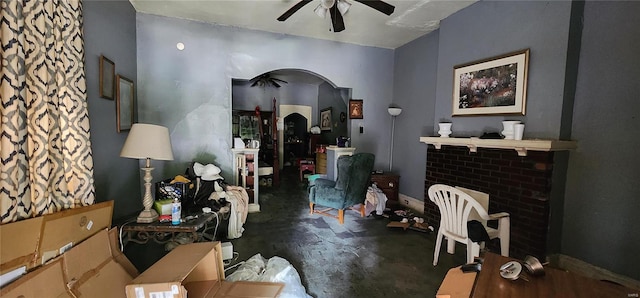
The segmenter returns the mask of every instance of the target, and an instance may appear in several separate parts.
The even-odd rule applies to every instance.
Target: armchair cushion
[[[336,189],[342,190],[346,190],[349,184],[351,173],[351,168],[353,163],[353,159],[349,156],[340,156],[337,163],[337,172],[338,174],[336,182]]]

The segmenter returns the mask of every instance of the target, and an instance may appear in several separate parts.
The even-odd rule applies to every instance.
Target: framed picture
[[[320,125],[320,129],[324,131],[331,131],[332,129],[332,108],[327,108],[320,111],[320,120],[321,118]]]
[[[351,99],[353,100],[349,100],[349,118],[352,119],[363,119],[363,100]]]
[[[114,92],[115,64],[109,59],[102,55],[101,54],[99,62],[99,95],[104,98],[114,100]]]
[[[130,130],[134,120],[134,110],[135,90],[133,81],[117,74],[116,79],[116,103],[117,125],[117,131],[119,132],[126,131]]]
[[[518,114],[525,115],[526,98],[529,55],[529,49],[503,55],[454,67],[453,116],[464,115],[507,114]]]

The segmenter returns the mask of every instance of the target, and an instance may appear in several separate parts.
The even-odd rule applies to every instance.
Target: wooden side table
[[[376,184],[378,188],[382,190],[385,194],[389,201],[399,202],[399,178],[400,176],[393,173],[382,173],[380,174],[371,174],[371,182]]]
[[[202,233],[206,231],[208,223],[214,221],[216,216],[220,216],[220,214],[208,213],[200,213],[193,219],[182,223],[178,225],[173,225],[169,222],[165,223],[158,222],[158,221],[150,223],[138,223],[136,222],[125,224],[121,227],[122,232],[127,234],[126,241],[130,241],[141,244],[145,244],[150,240],[154,240],[156,243],[163,244],[174,241],[175,238],[178,234],[183,233],[187,235],[193,242],[197,242],[201,238]]]

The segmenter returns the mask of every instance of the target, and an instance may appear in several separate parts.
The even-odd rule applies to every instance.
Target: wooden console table
[[[150,240],[154,240],[156,243],[163,244],[173,241],[178,234],[183,233],[189,237],[193,242],[197,242],[201,238],[208,228],[208,224],[215,223],[216,213],[198,213],[195,218],[177,225],[173,225],[169,222],[165,223],[158,222],[146,223],[138,223],[136,222],[125,224],[121,227],[123,233],[127,233],[126,241],[129,241],[141,244],[145,244]],[[219,213],[217,216],[221,216]]]

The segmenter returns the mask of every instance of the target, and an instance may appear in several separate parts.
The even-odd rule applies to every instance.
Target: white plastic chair
[[[437,266],[440,249],[442,244],[443,237],[447,236],[447,252],[452,255],[455,251],[455,241],[459,242],[467,245],[467,263],[473,262],[475,256],[479,256],[480,248],[480,244],[471,241],[468,237],[467,222],[474,219],[479,220],[485,227],[490,239],[500,238],[501,248],[501,255],[508,257],[509,249],[510,218],[508,213],[504,212],[489,215],[487,211],[488,201],[488,195],[483,193],[461,188],[456,188],[441,184],[434,184],[428,190],[429,199],[436,204],[440,210],[441,218],[435,245],[433,266]],[[486,226],[487,220],[498,220],[498,229],[494,229]],[[482,204],[464,191],[468,191],[479,197],[484,201]],[[482,199],[486,196],[486,200]]]

